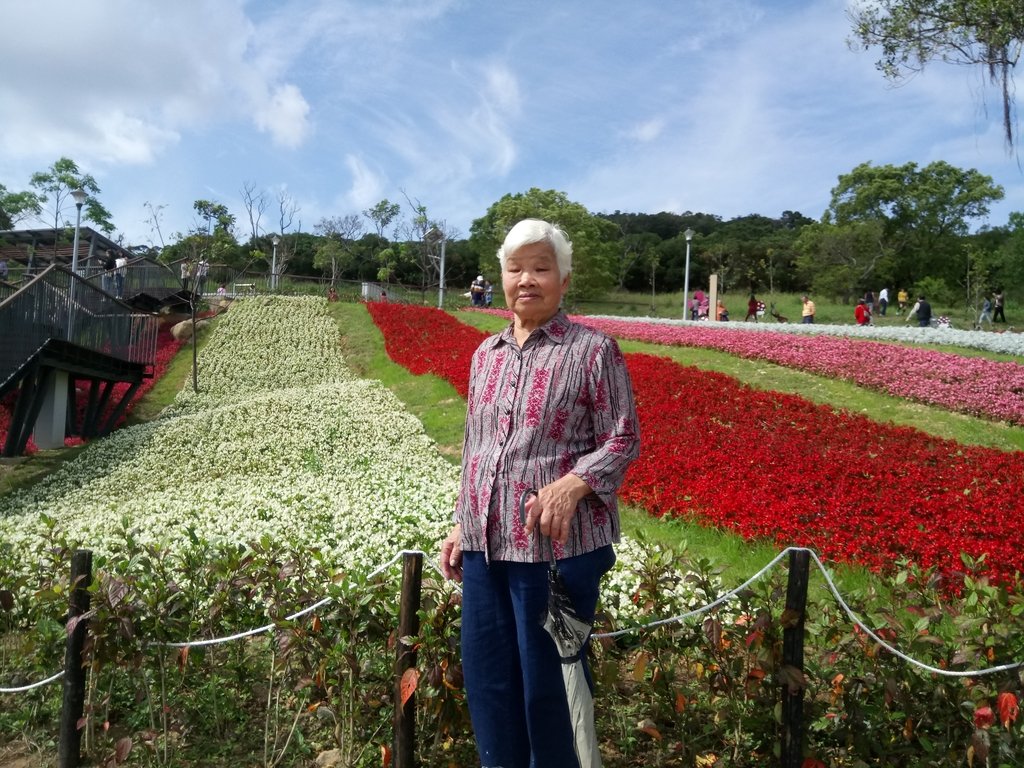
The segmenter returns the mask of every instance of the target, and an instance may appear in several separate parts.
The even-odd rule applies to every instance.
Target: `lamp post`
[[[686,249],[684,279],[684,296],[683,300],[684,312],[684,319],[691,319],[689,291],[689,277],[691,241],[695,233],[692,229],[687,228],[683,234],[686,240]]]
[[[272,238],[273,251],[272,260],[271,285],[271,290],[276,292],[277,284],[277,276],[276,259],[277,247],[280,242],[280,237],[275,234]]]
[[[69,318],[68,333],[70,338],[73,329],[72,322],[73,324],[72,316],[75,299],[76,279],[78,272],[79,238],[80,233],[81,211],[84,204],[87,198],[87,193],[83,190],[79,188],[70,192],[73,198],[76,206],[76,221],[74,233],[72,256],[72,271],[74,275],[71,280],[69,288]]]
[[[74,235],[72,259],[72,270],[77,276],[78,272],[79,237],[81,217],[81,210],[87,198],[87,193],[81,189],[74,189],[71,193],[77,209]]]
[[[440,239],[441,245],[439,272],[439,283],[438,308],[443,310],[445,287],[445,274],[446,236],[444,232],[436,227],[433,227],[423,235],[428,242],[435,243]]]

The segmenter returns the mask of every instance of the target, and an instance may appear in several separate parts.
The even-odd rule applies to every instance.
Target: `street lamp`
[[[431,229],[424,233],[424,237],[428,242],[435,243],[440,239],[441,245],[440,261],[439,270],[439,283],[438,308],[443,310],[445,286],[445,274],[446,236],[444,232],[436,227],[432,227]]]
[[[80,231],[81,211],[83,206],[87,198],[87,193],[83,190],[79,188],[70,192],[73,198],[76,206],[76,223],[74,233],[72,257],[72,271],[77,278],[78,272],[79,238]],[[68,311],[73,311],[75,287],[76,278],[72,277],[69,293],[70,302],[71,306]],[[71,328],[69,323],[69,336]]]
[[[272,260],[271,289],[272,291],[276,291],[277,283],[277,278],[276,257],[277,247],[280,242],[280,238],[275,234],[272,238],[273,251]]]
[[[683,234],[686,240],[686,249],[684,279],[684,295],[683,299],[684,311],[684,319],[691,319],[690,307],[689,288],[690,249],[691,245],[691,241],[695,233],[692,229],[687,228]]]

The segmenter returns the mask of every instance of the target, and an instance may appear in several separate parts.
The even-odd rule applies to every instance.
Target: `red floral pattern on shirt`
[[[456,512],[466,550],[485,551],[489,559],[539,563],[549,557],[538,535],[527,536],[518,518],[518,502],[525,488],[540,488],[571,472],[584,479],[594,491],[580,502],[565,546],[555,549],[562,556],[576,556],[619,540],[619,524],[616,494],[627,468],[639,452],[636,408],[625,362],[615,341],[601,332],[571,322],[561,313],[532,334],[520,348],[510,329],[486,339],[472,356],[462,480]]]

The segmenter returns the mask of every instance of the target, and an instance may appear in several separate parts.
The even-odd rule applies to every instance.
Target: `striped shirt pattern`
[[[489,560],[539,563],[548,557],[538,528],[531,537],[526,534],[518,516],[518,502],[525,489],[540,488],[570,472],[582,478],[593,491],[579,503],[566,546],[553,542],[557,558],[581,555],[619,540],[620,528],[616,495],[628,466],[640,454],[639,432],[632,386],[622,354],[615,340],[600,332],[575,323],[560,312],[546,324],[533,332],[521,348],[515,342],[512,326],[483,342],[472,358],[462,465],[462,477],[456,510],[464,550],[483,551]]]

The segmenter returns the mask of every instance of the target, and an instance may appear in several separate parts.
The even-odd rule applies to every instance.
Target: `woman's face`
[[[503,288],[507,305],[520,321],[535,326],[541,326],[557,313],[563,295],[569,283],[569,276],[561,278],[553,249],[546,241],[522,246],[506,257],[502,276]]]

